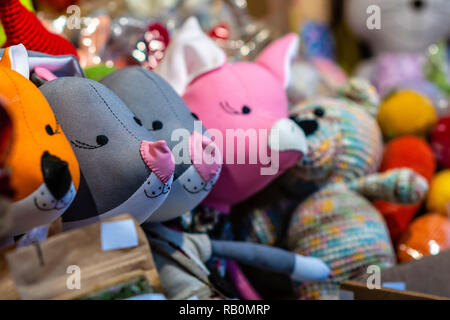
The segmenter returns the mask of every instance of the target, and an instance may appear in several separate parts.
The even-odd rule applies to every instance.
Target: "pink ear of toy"
[[[262,65],[268,69],[274,75],[279,79],[285,88],[288,87],[290,80],[290,71],[292,62],[297,56],[299,49],[299,38],[297,34],[291,33],[279,39],[274,42],[260,54],[256,61],[257,63]]]

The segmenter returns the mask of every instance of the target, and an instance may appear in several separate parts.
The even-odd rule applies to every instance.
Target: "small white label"
[[[104,251],[122,249],[127,248],[134,247],[138,246],[138,238],[136,229],[133,220],[130,219],[126,220],[102,223],[101,228],[101,234],[102,250]]]

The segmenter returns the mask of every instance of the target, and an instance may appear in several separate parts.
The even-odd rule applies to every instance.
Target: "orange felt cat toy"
[[[69,143],[56,120],[52,111],[46,100],[35,85],[29,79],[29,60],[26,50],[23,44],[6,48],[0,61],[0,96],[7,100],[6,109],[13,122],[14,143],[6,161],[6,166],[11,169],[11,185],[15,192],[12,209],[13,225],[7,236],[13,236],[25,233],[35,227],[50,223],[59,217],[70,205],[74,198],[79,185],[80,175],[78,163]]]

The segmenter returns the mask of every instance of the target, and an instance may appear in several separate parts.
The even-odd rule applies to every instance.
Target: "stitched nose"
[[[213,179],[217,175],[221,169],[221,157],[220,152],[216,144],[210,139],[195,131],[194,131],[190,138],[190,154],[191,160],[195,168],[203,180],[207,183]]]
[[[57,201],[63,198],[69,190],[72,182],[71,176],[68,167],[68,163],[62,160],[46,151],[43,154],[41,158],[41,168],[43,175],[45,184],[50,192]]]
[[[298,120],[298,119],[294,117],[290,118],[298,124],[302,129],[304,132],[306,136],[312,135],[313,134],[318,130],[319,126],[316,120]]]
[[[159,141],[155,142],[143,141],[140,148],[140,153],[143,160],[147,166],[158,178],[162,183],[167,184],[167,183],[173,175],[175,170],[175,161],[173,156],[165,141]]]

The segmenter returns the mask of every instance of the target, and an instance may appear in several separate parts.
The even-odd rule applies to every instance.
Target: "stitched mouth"
[[[163,189],[159,194],[155,194],[157,193],[155,192],[154,191],[149,194],[150,193],[146,191],[148,190],[144,190],[144,192],[147,198],[148,198],[152,199],[157,198],[163,195],[165,195],[169,193],[169,190],[164,188]]]
[[[206,188],[206,186],[202,188],[197,188],[197,190],[191,191],[193,190],[189,190],[184,184],[183,187],[185,190],[186,191],[191,194],[197,194],[203,191],[209,191]]]
[[[98,145],[96,146],[85,143],[78,140],[72,141],[71,139],[71,143],[76,147],[82,149],[90,150],[94,150],[102,147],[102,145]]]
[[[54,199],[51,201],[53,201],[53,205],[52,206],[48,206],[44,203],[43,207],[39,205],[37,197],[34,197],[33,200],[36,208],[41,211],[45,211],[47,212],[55,210],[61,210],[68,207],[72,200],[73,200],[73,196],[68,199],[68,201],[61,201],[63,200],[58,201]],[[64,197],[65,198],[68,194],[73,195],[74,192],[71,187],[68,192]]]

